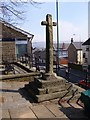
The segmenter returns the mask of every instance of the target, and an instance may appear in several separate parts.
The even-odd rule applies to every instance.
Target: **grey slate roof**
[[[89,39],[85,41],[82,45],[90,45],[90,37]]]
[[[74,45],[76,49],[82,49],[82,43],[84,42],[73,42],[72,44]],[[71,43],[64,43],[64,46],[66,50],[67,50],[69,46]],[[60,43],[59,45],[61,49],[63,44],[63,43]],[[57,44],[54,44],[54,48],[57,48]]]
[[[82,43],[84,42],[74,42],[72,43],[78,51],[78,49],[82,49]]]

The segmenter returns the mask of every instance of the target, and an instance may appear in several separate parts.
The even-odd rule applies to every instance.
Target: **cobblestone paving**
[[[0,113],[1,118],[10,118],[8,119],[13,120],[13,118],[34,118],[38,120],[38,119],[43,118],[50,118],[54,119],[61,118],[65,118],[69,119],[74,118],[82,118],[86,119],[86,116],[85,116],[82,108],[74,103],[69,104],[65,103],[64,103],[62,108],[59,104],[58,106],[58,99],[44,102],[38,104],[33,102],[33,101],[24,89],[25,84],[28,84],[28,82],[17,82],[13,81],[15,82],[0,82]]]

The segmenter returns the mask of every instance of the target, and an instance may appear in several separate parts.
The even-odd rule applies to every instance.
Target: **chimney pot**
[[[73,43],[73,38],[71,38],[71,43]]]

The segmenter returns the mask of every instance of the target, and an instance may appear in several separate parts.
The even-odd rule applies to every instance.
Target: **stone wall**
[[[9,60],[7,61],[12,62],[13,62],[13,59],[15,63],[16,60],[16,47],[15,40],[20,40],[18,41],[23,40],[27,40],[28,38],[27,34],[24,33],[23,30],[20,29],[20,30],[12,25],[7,24],[3,23],[0,22],[0,39],[2,39],[2,42],[0,42],[0,61],[4,60],[5,61]],[[30,56],[31,52],[31,49],[32,45],[31,40],[28,45],[29,45],[27,49],[29,49],[27,51]]]
[[[15,39],[27,39],[27,35],[25,35],[22,33],[10,27],[3,24],[2,25],[2,37],[3,39],[1,47],[2,46],[1,48],[2,50],[1,49],[2,53],[1,57],[2,55],[2,59],[3,61],[7,61],[11,62],[16,61],[16,50]]]
[[[68,61],[73,63],[77,63],[77,51],[73,44],[69,44],[71,45],[68,47]]]
[[[3,42],[2,43],[2,57],[3,61],[7,61],[12,62],[16,60],[15,47],[15,41],[11,42],[5,42],[7,41]]]
[[[34,72],[30,73],[22,74],[8,75],[0,77],[0,81],[18,81],[16,82],[25,81],[29,81],[29,82],[34,80],[35,77],[40,76],[40,73]]]

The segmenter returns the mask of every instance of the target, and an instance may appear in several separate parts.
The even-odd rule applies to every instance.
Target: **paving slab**
[[[13,94],[12,98],[13,100],[13,102],[24,99],[26,98],[23,98],[18,92],[17,94]]]
[[[7,96],[9,97],[4,97],[4,103],[5,101],[8,105],[8,102],[11,102],[12,104],[13,100],[12,96]]]
[[[10,118],[9,110],[8,109],[4,109],[3,111],[2,109],[2,118]]]
[[[61,106],[65,108],[70,107],[70,105],[65,101],[66,102],[61,102]]]
[[[75,108],[80,108],[82,110],[84,109],[79,105],[75,103],[71,103],[69,104]]]
[[[10,89],[11,87],[11,83],[10,85],[11,81],[10,83],[8,82],[2,82],[2,90],[3,88],[6,89]]]
[[[48,110],[44,105],[38,105],[36,106],[32,106],[31,108],[37,117],[38,118],[55,118],[55,115]]]
[[[0,103],[3,103],[4,101],[4,97],[0,96]]]
[[[9,109],[10,113],[11,118],[36,118],[36,116],[35,115],[29,107],[22,107],[17,109],[11,109],[10,110]]]
[[[78,108],[74,108],[73,106],[69,107],[61,107],[60,109],[68,118],[73,119],[82,119],[87,120],[85,119],[89,120],[87,116],[85,116],[83,109]]]
[[[46,105],[46,106],[50,112],[51,111],[55,116],[56,117],[61,118],[64,117],[62,118],[67,118],[65,114],[61,111],[60,112],[60,107],[58,105],[52,104],[48,104],[50,105]]]
[[[60,120],[64,118],[66,119],[71,118],[83,118],[81,117],[87,118],[84,115],[83,111],[80,106],[78,106],[75,102],[70,104],[65,103],[67,102],[62,102],[63,107],[58,104],[58,99],[54,100],[46,101],[39,103],[35,103],[31,102],[31,103],[29,102],[30,96],[29,97],[27,93],[23,88],[26,83],[27,82],[4,82],[3,85],[3,89],[6,89],[6,91],[0,91],[0,106],[5,114],[6,117],[10,119],[10,115],[12,119],[13,120],[13,118],[30,118],[41,119],[39,120],[43,119],[45,120],[45,118],[49,118],[53,119],[52,118],[56,120],[60,119]],[[3,96],[4,100],[3,102],[2,98]],[[80,116],[77,115],[79,114]],[[1,110],[0,112],[2,112]]]
[[[28,101],[24,100],[26,99],[22,99],[14,102],[9,102],[11,101],[3,103],[2,106],[3,109],[12,109],[10,108],[14,109],[12,108],[18,108],[24,106],[24,107],[27,106],[31,106],[32,104]]]

